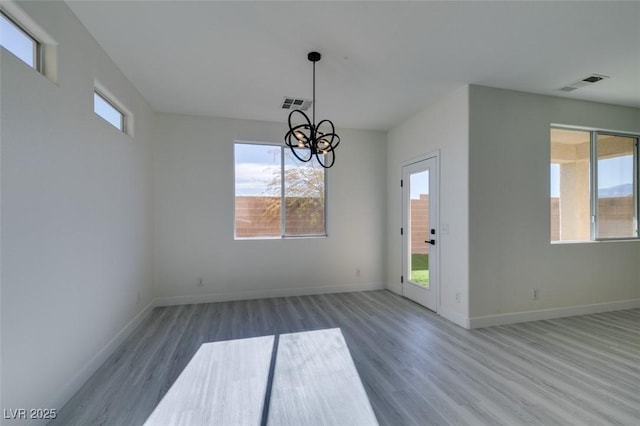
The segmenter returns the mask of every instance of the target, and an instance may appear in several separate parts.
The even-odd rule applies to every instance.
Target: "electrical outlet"
[[[532,295],[531,293],[532,299],[534,301],[539,299],[539,290],[537,289],[532,289]]]
[[[461,296],[460,292],[456,292],[455,295],[455,299],[456,303],[461,303]]]
[[[199,279],[198,277],[197,287],[204,287],[204,279],[200,277]]]

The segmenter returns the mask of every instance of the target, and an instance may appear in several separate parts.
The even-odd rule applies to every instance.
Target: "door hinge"
[[[401,185],[399,186],[403,187],[403,181],[401,178]]]
[[[403,235],[403,227],[401,227],[401,235]]]
[[[402,274],[401,276],[401,283],[405,282],[404,281],[404,278]]]

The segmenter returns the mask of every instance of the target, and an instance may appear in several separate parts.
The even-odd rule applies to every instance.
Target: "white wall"
[[[635,306],[625,302],[637,300],[640,296],[639,270],[640,266],[640,241],[569,244],[550,244],[549,178],[549,128],[552,123],[634,132],[640,132],[640,110],[473,86],[470,91],[470,315],[474,324],[480,325],[536,318],[536,316],[516,316],[500,318],[504,314],[532,311],[553,310],[550,315],[581,312],[564,308],[600,304],[604,308]],[[539,288],[539,301],[531,301],[532,288]]]
[[[63,2],[23,2],[20,7],[58,43],[58,84],[53,83],[4,50],[1,54],[1,74],[2,282],[1,318],[2,346],[1,368],[2,408],[59,408],[99,363],[109,344],[151,300],[150,142],[151,110]],[[135,114],[135,138],[124,135],[93,113],[94,78],[99,80]]]
[[[440,284],[441,292],[439,314],[463,326],[467,326],[468,310],[468,186],[468,124],[469,118],[468,87],[462,87],[450,95],[394,128],[388,133],[387,158],[387,256],[388,272],[387,277],[389,289],[401,294],[400,276],[401,272],[401,189],[399,185],[401,174],[401,164],[406,161],[436,150],[440,150],[440,200],[439,207],[441,228],[448,225],[449,230],[448,234],[440,232],[439,236],[440,248]],[[460,304],[455,301],[456,293],[462,294]]]
[[[233,148],[234,140],[272,142],[281,143],[287,125],[246,120],[158,114],[154,140],[154,278],[159,304],[220,300],[382,288],[385,276],[385,240],[383,231],[386,217],[385,202],[385,138],[383,133],[340,129],[341,142],[334,167],[328,170],[327,206],[328,238],[276,240],[234,240],[234,181]],[[197,288],[198,277],[204,278],[204,288]],[[356,278],[356,268],[361,269],[361,276]]]

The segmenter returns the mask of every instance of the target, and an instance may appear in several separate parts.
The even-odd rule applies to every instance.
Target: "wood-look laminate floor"
[[[609,425],[640,425],[640,309],[510,325],[469,331],[455,325],[414,303],[387,291],[366,292],[266,299],[156,308],[59,413],[53,425],[142,425],[202,343],[340,327],[378,420],[381,425]]]

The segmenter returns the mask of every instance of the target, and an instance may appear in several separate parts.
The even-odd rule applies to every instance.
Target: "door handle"
[[[425,240],[425,243],[432,244],[430,245],[435,245],[435,240],[433,239],[429,240]]]

